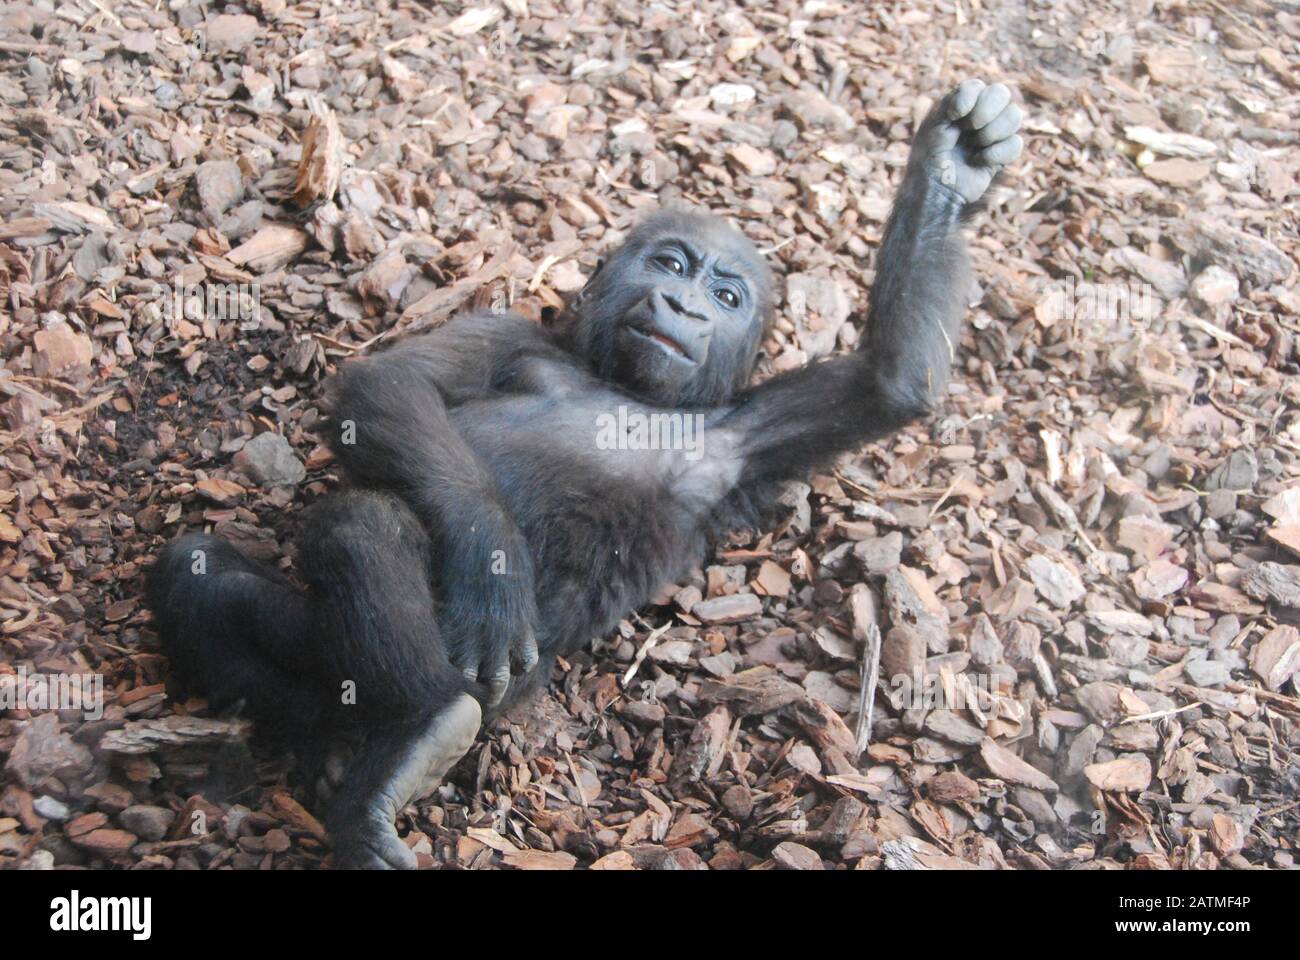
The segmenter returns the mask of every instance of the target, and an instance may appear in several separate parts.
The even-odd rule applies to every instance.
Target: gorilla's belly
[[[630,611],[645,604],[666,583],[678,578],[703,549],[699,520],[700,505],[690,494],[690,484],[664,482],[674,476],[691,476],[702,464],[697,420],[650,420],[663,413],[611,392],[551,397],[511,396],[465,404],[452,410],[453,422],[496,479],[509,508],[529,544],[536,566],[538,600],[544,636],[538,641],[551,649],[572,650],[605,632]]]

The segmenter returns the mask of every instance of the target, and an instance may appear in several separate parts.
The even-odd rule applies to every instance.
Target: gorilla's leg
[[[299,542],[299,567],[315,609],[318,639],[308,654],[319,656],[332,686],[329,708],[332,715],[347,724],[367,728],[427,716],[449,704],[471,684],[451,662],[438,622],[433,547],[417,516],[399,499],[388,493],[360,490],[336,494],[313,507],[306,516]]]
[[[351,477],[364,485],[396,491],[432,537],[441,604],[440,620],[448,654],[468,678],[485,686],[481,695],[488,706],[500,703],[513,675],[532,669],[537,660],[535,589],[531,555],[495,477],[453,424],[448,407],[457,399],[485,395],[502,359],[536,334],[525,321],[488,318],[496,330],[470,317],[346,365],[333,383],[333,418],[342,428],[333,438],[333,450]]]
[[[359,491],[334,496],[308,512],[300,545],[300,566],[309,590],[300,590],[282,576],[251,561],[222,539],[204,534],[186,535],[166,547],[148,575],[148,595],[163,644],[179,673],[216,703],[243,701],[261,731],[268,722],[317,765],[333,746],[360,745],[355,759],[346,764],[327,818],[344,862],[364,866],[410,866],[414,860],[397,838],[392,820],[412,797],[430,791],[472,743],[482,721],[479,705],[467,692],[472,683],[452,664],[438,627],[434,591],[433,548],[421,523],[399,499],[386,493]]]
[[[470,683],[452,663],[439,629],[433,583],[434,549],[421,523],[401,500],[384,492],[356,491],[335,496],[312,510],[301,540],[300,565],[316,609],[327,673],[337,685],[328,714],[349,722],[340,723],[322,774],[335,791],[326,820],[341,865],[373,868],[414,866],[414,857],[397,836],[393,820],[412,799],[431,790],[472,744],[483,718],[478,702],[466,691]],[[354,754],[340,771],[339,759]]]
[[[147,575],[147,597],[162,644],[177,675],[219,707],[242,702],[247,713],[258,721],[259,732],[289,733],[314,726],[325,687],[316,664],[302,655],[314,632],[314,613],[306,595],[277,573],[250,560],[223,539],[205,534],[188,534],[167,545]]]

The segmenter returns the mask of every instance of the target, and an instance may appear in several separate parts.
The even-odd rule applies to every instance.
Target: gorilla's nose
[[[672,312],[678,315],[688,317],[701,322],[708,322],[708,317],[695,309],[691,309],[694,305],[688,302],[685,303],[677,296],[660,290],[660,297]]]

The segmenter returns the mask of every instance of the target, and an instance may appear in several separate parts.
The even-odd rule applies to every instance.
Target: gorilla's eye
[[[676,275],[681,276],[685,274],[685,265],[678,257],[668,254],[657,256],[655,260]]]
[[[716,297],[729,308],[734,309],[740,305],[740,299],[735,291],[729,288],[724,287],[719,289],[715,293]]]

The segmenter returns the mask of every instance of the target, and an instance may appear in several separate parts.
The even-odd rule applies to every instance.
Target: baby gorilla
[[[472,743],[484,719],[548,676],[555,657],[584,646],[690,569],[725,532],[760,520],[787,482],[929,413],[944,394],[969,280],[960,225],[1000,168],[1018,156],[1020,115],[1006,87],[967,80],[938,104],[921,126],[882,244],[866,330],[856,351],[748,387],[771,311],[772,278],[760,255],[742,235],[719,220],[698,213],[662,212],[644,222],[593,276],[554,330],[506,314],[474,313],[345,366],[332,384],[333,447],[352,484],[307,512],[297,561],[306,590],[253,563],[216,537],[194,533],[168,545],[149,574],[149,601],[177,674],[218,704],[241,702],[261,726],[285,731],[335,787],[326,818],[340,865],[411,868],[416,858],[398,837],[393,821],[412,799],[431,790]],[[632,425],[668,422],[693,428],[698,444],[650,444]]]

